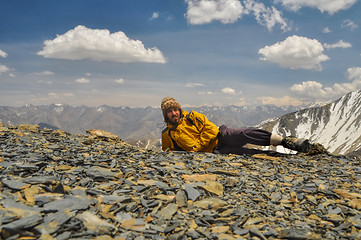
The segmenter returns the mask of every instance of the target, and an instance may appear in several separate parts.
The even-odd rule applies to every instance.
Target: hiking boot
[[[284,138],[283,139],[281,145],[286,148],[299,152],[308,153],[310,148],[310,144],[308,139],[303,139],[301,138],[299,139],[295,137],[286,137]]]

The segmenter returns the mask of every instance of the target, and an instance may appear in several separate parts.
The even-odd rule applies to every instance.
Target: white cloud
[[[296,11],[303,7],[307,7],[316,8],[320,10],[322,12],[328,12],[329,14],[333,14],[341,10],[344,10],[349,8],[358,1],[356,0],[276,0],[275,3],[280,3],[287,8],[292,9],[290,10]]]
[[[252,12],[256,19],[258,23],[264,26],[266,26],[269,31],[271,31],[273,27],[277,24],[281,24],[281,29],[285,31],[290,30],[282,16],[282,13],[272,6],[273,7],[267,7],[262,3],[258,3],[253,0],[245,0],[244,2],[246,11],[248,12]]]
[[[264,47],[257,52],[262,55],[261,60],[267,61],[278,64],[282,67],[293,69],[300,69],[321,71],[322,69],[321,62],[329,60],[329,57],[323,53],[324,49],[321,43],[315,39],[311,39],[294,35],[289,37],[282,42],[278,42],[273,45]]]
[[[303,104],[304,103],[300,100],[296,98],[293,98],[289,96],[285,96],[283,97],[278,98],[274,97],[261,97],[257,98],[261,101],[262,104],[267,105],[283,106],[288,105],[298,106]]]
[[[262,3],[255,2],[254,0],[244,0],[244,7],[239,0],[185,0],[188,4],[187,14],[186,15],[187,19],[190,24],[205,24],[209,23],[213,21],[219,21],[224,24],[228,24],[233,23],[239,20],[244,15],[253,14],[260,25],[266,26],[270,31],[277,24],[281,24],[281,29],[285,31],[289,29],[286,22],[283,18],[281,12],[274,7],[267,7]]]
[[[32,75],[43,76],[49,76],[54,75],[54,72],[53,72],[46,70],[47,71],[39,72],[32,73]]]
[[[120,78],[113,81],[120,84],[122,84],[126,81],[122,78]]]
[[[247,105],[247,103],[245,99],[244,98],[240,98],[238,103],[234,104],[238,106],[242,106]]]
[[[321,83],[313,81],[308,81],[293,85],[290,89],[295,95],[305,100],[311,101],[324,100],[329,100],[334,98],[339,97],[353,91],[357,90],[361,88],[361,67],[355,67],[347,69],[346,76],[350,82],[338,83],[335,84],[331,87],[324,87]]]
[[[205,85],[201,83],[186,83],[185,87],[192,88],[197,87],[201,87]]]
[[[349,19],[345,19],[347,20],[344,20],[342,24],[341,23],[342,28],[348,29],[352,31],[358,28],[358,25],[354,23],[354,22]]]
[[[60,99],[62,97],[71,97],[75,96],[75,94],[70,92],[65,93],[61,93],[49,92],[48,95],[50,98],[55,99]],[[37,97],[33,95],[30,97],[32,97],[36,98]],[[45,100],[48,100],[46,97]]]
[[[358,84],[361,83],[361,67],[352,67],[354,68],[349,68],[346,73],[347,78],[354,83],[356,89],[359,88],[361,88]]]
[[[58,94],[53,92],[49,92],[48,95],[49,97],[54,98],[59,98],[59,95]]]
[[[192,24],[204,24],[209,23],[215,20],[217,20],[225,24],[229,23],[233,23],[237,21],[241,17],[244,12],[244,9],[242,5],[239,0],[186,0],[188,7],[186,16],[189,23]]]
[[[330,27],[326,27],[323,29],[323,33],[328,33],[333,32],[328,28]]]
[[[327,92],[331,92],[332,91],[330,88],[324,89],[321,83],[313,81],[306,81],[299,84],[295,84],[289,89],[298,96],[303,98],[306,99],[312,99],[312,100],[316,98],[316,96],[322,99],[324,99],[327,94]]]
[[[76,79],[75,82],[80,83],[88,83],[91,81],[89,79],[83,78],[78,78],[80,79]]]
[[[235,90],[231,88],[226,87],[228,88],[223,88],[222,91],[222,93],[234,95],[232,94],[235,94]]]
[[[9,69],[7,66],[0,64],[0,75],[2,75],[2,74],[7,72],[10,71],[10,67]]]
[[[110,61],[123,63],[134,62],[146,62],[165,63],[166,61],[161,51],[154,47],[155,48],[146,49],[141,41],[129,39],[123,32],[110,33],[108,29],[90,29],[80,25],[62,35],[58,35],[54,40],[45,40],[43,50],[38,52],[37,54],[49,58],[75,60],[89,59],[96,61]]]
[[[149,19],[151,20],[159,18],[159,13],[157,12],[153,12],[152,17]]]
[[[75,94],[70,92],[68,93],[63,93],[63,96],[67,97],[71,97],[75,96]]]
[[[0,49],[0,57],[6,58],[8,55],[8,54]]]
[[[342,40],[340,40],[340,41],[334,44],[324,44],[324,46],[326,49],[341,48],[349,48],[353,46],[349,43]]]
[[[37,83],[42,84],[46,84],[50,85],[54,83],[52,81],[48,81],[38,80]]]
[[[197,93],[200,95],[212,95],[215,93],[211,91],[202,91]]]

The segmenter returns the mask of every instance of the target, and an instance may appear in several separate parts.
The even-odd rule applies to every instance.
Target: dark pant
[[[251,149],[244,147],[247,143],[257,145],[266,146],[270,146],[270,141],[271,133],[265,130],[256,128],[245,128],[237,129],[229,128],[225,125],[219,126],[218,145],[214,152],[224,154],[253,154],[260,153],[261,150]]]

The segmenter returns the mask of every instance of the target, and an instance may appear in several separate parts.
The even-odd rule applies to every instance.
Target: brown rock
[[[34,133],[38,133],[39,131],[39,125],[34,125],[22,124],[18,126],[18,130],[25,131],[29,131]]]
[[[85,226],[88,230],[93,231],[99,234],[103,234],[111,232],[117,230],[117,228],[113,225],[104,220],[103,220],[96,215],[88,211],[86,211],[76,216],[81,220],[82,220]]]
[[[118,139],[118,136],[111,133],[103,130],[91,129],[90,130],[86,130],[86,133],[90,134],[93,137],[97,137],[109,139],[114,139],[112,140]]]
[[[212,174],[196,174],[194,175],[182,175],[182,178],[186,181],[216,181],[218,175]]]
[[[206,185],[201,185],[199,186],[209,192],[213,193],[219,196],[223,195],[223,192],[224,188],[222,184],[218,182],[212,181],[208,181],[204,184]]]

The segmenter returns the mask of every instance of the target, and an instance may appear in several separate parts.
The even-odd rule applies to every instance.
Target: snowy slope
[[[304,138],[309,138],[311,141],[320,143],[328,149],[331,153],[340,154],[346,154],[357,151],[360,151],[361,147],[361,90],[350,92],[350,93],[331,103],[320,107],[301,110],[294,113],[288,114],[262,125],[261,127],[273,132],[286,136],[292,135]]]

